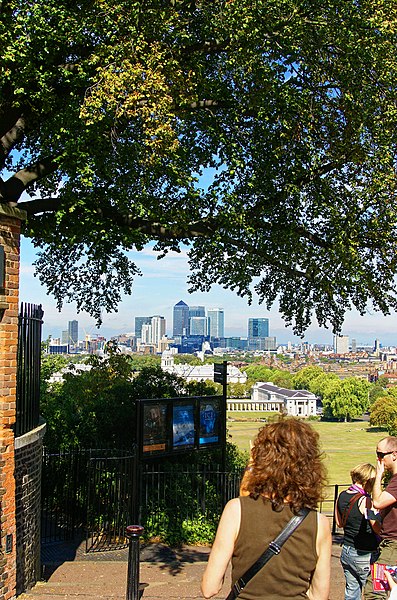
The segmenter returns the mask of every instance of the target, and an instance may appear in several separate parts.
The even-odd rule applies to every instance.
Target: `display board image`
[[[167,403],[160,403],[158,404],[148,404],[144,405],[143,410],[143,452],[165,452],[167,449]]]
[[[194,413],[194,407],[193,403],[180,402],[173,404],[173,447],[183,447],[194,446],[195,440]]]
[[[220,406],[219,399],[205,399],[200,400],[200,419],[199,440],[199,444],[201,445],[218,443],[220,439]]]

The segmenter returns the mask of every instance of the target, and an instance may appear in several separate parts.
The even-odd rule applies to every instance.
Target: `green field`
[[[328,481],[330,485],[350,483],[350,471],[355,465],[365,462],[376,464],[375,448],[378,440],[387,435],[387,431],[381,428],[371,427],[367,421],[355,421],[347,423],[312,421],[310,423],[319,433],[328,473]],[[236,444],[241,450],[249,450],[249,440],[254,438],[258,430],[263,424],[258,420],[263,417],[265,413],[240,413],[234,412],[228,414],[227,428],[230,436],[229,440]]]

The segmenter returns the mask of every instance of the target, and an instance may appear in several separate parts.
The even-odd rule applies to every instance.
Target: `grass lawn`
[[[378,440],[387,435],[387,430],[376,427],[371,427],[367,421],[355,421],[346,423],[332,422],[310,421],[311,425],[317,430],[320,436],[321,446],[325,456],[325,463],[327,468],[329,485],[350,483],[350,471],[356,464],[369,462],[376,465],[375,449]],[[261,413],[229,412],[227,424],[230,440],[243,450],[249,450],[249,440],[254,438],[258,429],[264,424],[254,419],[260,419],[269,413]]]

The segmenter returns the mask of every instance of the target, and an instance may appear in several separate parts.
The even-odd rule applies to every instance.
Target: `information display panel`
[[[143,444],[142,449],[143,453],[151,453],[158,452],[163,453],[169,450],[167,426],[167,403],[161,402],[154,404],[143,404]]]
[[[142,399],[137,401],[137,431],[136,436],[141,460],[176,455],[184,451],[198,450],[213,447],[225,448],[225,427],[221,425],[225,420],[226,403],[223,396],[205,396],[200,397],[186,397],[154,399]]]
[[[195,431],[194,404],[191,402],[174,402],[173,407],[173,418],[172,422],[173,436],[173,448],[188,447],[194,447],[195,441]]]
[[[220,398],[201,398],[199,412],[200,410],[199,446],[217,444],[220,442],[220,427],[221,423],[220,416]]]

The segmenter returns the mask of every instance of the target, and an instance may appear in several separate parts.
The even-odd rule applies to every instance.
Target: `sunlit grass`
[[[356,464],[369,462],[375,465],[376,461],[375,450],[378,440],[387,435],[387,431],[381,428],[371,427],[367,421],[355,421],[346,423],[314,421],[310,421],[311,425],[318,431],[328,473],[328,481],[330,485],[350,483],[350,471]],[[250,413],[249,415],[245,412],[229,412],[227,425],[230,436],[229,440],[236,444],[240,449],[249,450],[249,440],[253,440],[258,430],[265,423],[253,420],[263,418],[264,413]],[[229,420],[234,419],[250,419],[246,421]]]

